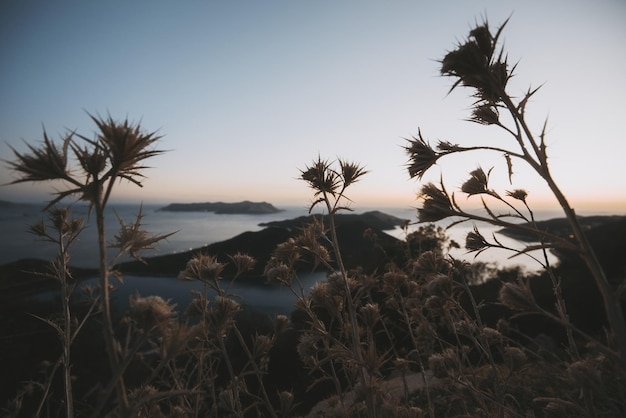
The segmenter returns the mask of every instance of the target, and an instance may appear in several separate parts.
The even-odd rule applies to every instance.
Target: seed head
[[[131,295],[129,298],[129,314],[131,318],[135,320],[143,326],[149,329],[156,325],[164,324],[176,316],[175,312],[173,310],[176,305],[172,305],[159,296],[152,296],[142,297],[138,295]]]

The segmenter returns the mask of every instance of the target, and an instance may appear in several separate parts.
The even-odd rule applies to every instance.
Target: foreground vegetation
[[[288,287],[298,299],[291,317],[268,318],[247,313],[229,289],[229,282],[242,277],[258,263],[251,255],[234,251],[227,262],[204,252],[193,256],[179,274],[179,280],[198,280],[204,286],[181,316],[161,297],[137,295],[131,298],[129,311],[117,316],[110,308],[111,277],[123,280],[115,263],[126,252],[141,261],[140,252],[155,245],[163,236],[151,236],[141,228],[142,211],[130,224],[120,218],[120,231],[111,246],[119,251],[109,260],[103,225],[104,210],[116,180],[126,179],[139,185],[144,160],[158,154],[152,147],[158,137],[126,122],[93,118],[99,130],[96,139],[70,135],[58,147],[45,136],[43,145],[17,157],[11,164],[23,181],[58,180],[70,185],[50,204],[49,221],[33,226],[32,233],[59,246],[59,255],[42,274],[55,278],[61,289],[60,302],[31,313],[57,338],[56,360],[43,364],[40,376],[33,376],[12,398],[5,410],[11,416],[299,416],[314,411],[315,416],[419,417],[462,416],[625,416],[626,408],[626,331],[619,289],[623,287],[623,266],[606,268],[549,172],[544,129],[536,139],[524,118],[527,102],[538,90],[530,90],[516,103],[505,88],[513,73],[502,51],[497,50],[501,27],[494,35],[484,22],[442,60],[441,74],[455,78],[455,84],[471,88],[475,99],[472,121],[502,128],[517,148],[465,147],[445,141],[432,148],[419,132],[407,145],[409,175],[418,179],[444,155],[481,149],[502,154],[512,182],[514,163],[528,164],[547,183],[561,205],[572,232],[571,240],[538,228],[523,188],[499,193],[488,186],[490,170],[476,169],[460,189],[466,196],[480,198],[484,214],[464,210],[442,184],[423,184],[418,220],[426,225],[408,232],[401,247],[385,244],[372,229],[365,234],[379,254],[372,266],[345,262],[335,216],[349,206],[348,190],[367,173],[358,164],[343,160],[332,162],[319,158],[301,171],[301,177],[313,191],[312,209],[321,206],[325,216],[302,228],[277,247],[263,269],[266,281]],[[491,279],[481,283],[477,266],[450,258],[444,231],[428,223],[445,219],[484,221],[536,236],[536,242],[510,251],[519,256],[531,256],[544,266],[544,273],[531,277],[516,269],[497,272]],[[72,301],[76,282],[70,269],[71,249],[83,226],[68,209],[55,204],[73,195],[90,203],[98,222],[100,253],[100,286],[83,290],[87,298]],[[328,279],[306,293],[297,277],[303,262],[328,271]],[[466,249],[478,252],[494,247],[505,248],[496,238],[486,239],[477,228],[467,236]],[[557,267],[550,265],[547,250],[556,250],[566,262]],[[67,164],[70,152],[79,165],[72,171]],[[624,230],[623,221],[610,228]]]

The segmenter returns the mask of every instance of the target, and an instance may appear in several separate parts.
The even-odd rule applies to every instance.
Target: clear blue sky
[[[1,1],[0,6],[0,152],[3,159],[13,158],[8,144],[24,152],[22,138],[34,144],[42,139],[42,124],[55,139],[71,128],[90,136],[94,128],[86,112],[141,122],[147,130],[158,130],[164,136],[159,147],[170,151],[152,160],[143,189],[122,183],[114,198],[151,202],[266,200],[276,204],[306,205],[312,196],[303,181],[298,181],[299,170],[318,156],[333,159],[338,156],[363,163],[370,172],[352,191],[354,206],[414,206],[419,183],[408,179],[403,139],[417,134],[418,126],[431,142],[442,139],[465,144],[511,140],[492,128],[465,122],[472,101],[466,89],[445,96],[453,80],[439,77],[437,60],[464,38],[472,25],[487,16],[492,28],[512,16],[503,36],[512,62],[520,61],[510,92],[520,95],[530,86],[545,84],[528,109],[536,133],[549,116],[548,141],[553,173],[575,207],[626,212],[626,172],[623,122],[626,111],[626,4],[623,0],[479,1],[96,1]],[[495,164],[494,177],[507,177],[504,162],[494,155],[465,155],[437,166],[425,180],[438,180],[442,172],[449,189],[458,187],[478,164],[488,168]],[[0,200],[45,200],[52,185],[1,186]],[[516,169],[515,186],[529,191],[532,204],[545,205],[545,187],[526,171]],[[13,174],[2,163],[0,183],[11,182]],[[493,183],[500,190],[512,187],[505,182]]]

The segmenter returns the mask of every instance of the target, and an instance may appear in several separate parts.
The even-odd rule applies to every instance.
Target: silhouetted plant
[[[105,119],[89,115],[99,130],[93,140],[72,131],[63,137],[60,145],[53,144],[44,129],[42,145],[38,147],[27,144],[30,153],[21,153],[13,149],[15,160],[7,163],[19,176],[13,183],[47,181],[55,181],[63,183],[67,188],[56,192],[56,197],[48,204],[47,208],[68,197],[75,196],[89,204],[89,208],[95,212],[98,236],[100,284],[99,288],[103,325],[103,333],[111,369],[114,375],[120,366],[119,349],[114,336],[110,307],[110,287],[109,279],[112,269],[107,257],[107,246],[104,225],[104,212],[115,184],[119,180],[127,180],[141,187],[142,171],[147,167],[143,165],[144,160],[156,156],[162,152],[152,147],[160,137],[155,132],[147,133],[143,132],[139,124],[133,124],[128,121],[118,122],[109,117]],[[122,231],[116,238],[116,245],[122,254],[129,250],[131,255],[136,257],[140,250],[150,248],[154,244],[168,235],[150,237],[139,228],[141,217],[141,212],[130,228],[122,222]],[[120,373],[117,383],[117,401],[123,411],[128,405],[123,377]],[[69,159],[70,155],[78,162],[78,167],[70,167]]]
[[[574,240],[548,233],[536,226],[534,215],[527,202],[527,191],[520,189],[508,190],[504,197],[489,187],[489,174],[480,167],[470,173],[470,177],[461,187],[461,191],[469,196],[479,196],[484,212],[484,216],[462,209],[457,202],[454,194],[447,193],[442,180],[439,186],[432,183],[425,184],[421,189],[422,207],[418,209],[418,217],[421,222],[432,222],[458,216],[452,225],[469,220],[481,221],[530,233],[537,237],[538,245],[531,244],[521,250],[505,246],[494,237],[494,242],[489,242],[477,229],[468,234],[466,245],[470,251],[480,252],[493,247],[514,251],[516,255],[526,254],[534,250],[541,250],[544,254],[542,264],[549,270],[550,265],[545,250],[551,248],[576,252],[585,262],[602,296],[607,319],[612,332],[612,345],[622,362],[626,362],[626,326],[619,298],[612,288],[598,260],[577,219],[575,212],[553,178],[549,168],[546,141],[546,123],[538,137],[533,134],[526,120],[526,105],[539,89],[530,89],[517,101],[507,90],[508,81],[513,77],[516,66],[509,64],[506,54],[498,45],[501,34],[506,22],[493,34],[485,22],[471,30],[467,39],[461,42],[441,60],[441,74],[455,80],[449,92],[460,86],[469,87],[475,100],[470,120],[480,124],[497,126],[512,137],[515,147],[473,146],[464,146],[441,140],[434,148],[422,136],[420,130],[405,148],[409,156],[408,172],[411,177],[419,179],[441,158],[453,154],[478,150],[492,151],[503,155],[507,165],[510,181],[512,181],[514,161],[520,161],[531,167],[547,184],[560,205],[573,231]],[[560,289],[560,280],[551,275],[557,302],[557,309],[560,322],[567,323],[568,319]],[[508,211],[494,210],[490,201],[505,205]],[[574,345],[570,338],[571,349],[575,351]],[[503,113],[509,118],[504,122]]]

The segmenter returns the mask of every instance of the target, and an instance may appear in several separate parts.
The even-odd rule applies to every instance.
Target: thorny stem
[[[64,231],[58,230],[59,239],[60,255],[59,277],[62,287],[61,296],[64,321],[63,332],[63,354],[64,376],[65,389],[66,417],[70,418],[74,416],[72,385],[71,372],[71,351],[72,335],[71,322],[70,301],[71,289],[68,285],[68,276],[66,252],[67,250],[64,239]]]
[[[97,180],[94,181],[98,188],[96,197],[94,200],[94,206],[96,217],[98,237],[99,259],[99,280],[101,296],[100,298],[102,311],[103,325],[103,336],[105,341],[106,349],[112,373],[114,376],[119,367],[119,359],[113,329],[110,307],[109,270],[107,258],[106,243],[106,238],[104,224],[104,211],[105,203],[102,198],[102,183]],[[116,387],[118,400],[122,409],[126,409],[129,406],[122,374],[117,377],[118,383]],[[113,182],[114,178],[109,180]]]
[[[519,122],[526,137],[532,146],[540,162],[539,164],[527,159],[529,163],[546,182],[563,210],[576,238],[580,251],[580,255],[590,271],[601,294],[607,318],[613,333],[621,361],[626,364],[626,323],[620,302],[614,293],[602,267],[591,245],[583,231],[577,218],[575,211],[570,205],[565,196],[556,183],[550,173],[546,154],[537,144],[525,120],[514,105],[508,95],[504,94],[502,96],[505,103],[515,120]]]
[[[349,316],[351,324],[351,328],[353,344],[353,348],[359,367],[361,383],[366,389],[370,387],[369,375],[365,367],[361,347],[355,308],[350,289],[346,270],[341,256],[334,216],[336,208],[331,206],[330,201],[325,191],[323,197],[329,213],[329,221],[333,248],[338,266],[342,275],[344,287],[346,294],[346,298]],[[371,395],[371,391],[367,390],[368,395],[366,398],[367,404],[368,416],[375,416],[375,406]],[[340,196],[344,193],[342,189]]]

